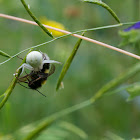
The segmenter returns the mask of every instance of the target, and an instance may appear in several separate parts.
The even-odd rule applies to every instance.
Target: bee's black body
[[[49,75],[50,64],[49,63],[45,63],[43,66],[43,69],[40,71],[34,72],[33,70],[30,74],[30,79],[32,80],[29,80],[28,85],[31,89],[36,89],[42,86],[46,81]]]

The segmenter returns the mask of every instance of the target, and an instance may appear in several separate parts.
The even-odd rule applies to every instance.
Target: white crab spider
[[[50,60],[47,54],[41,52],[35,51],[33,51],[29,53],[26,58],[26,63],[22,64],[17,70],[17,71],[22,68],[22,70],[21,74],[22,74],[25,68],[30,70],[33,71],[40,71],[42,69],[44,64],[47,63],[56,63],[60,64],[60,62],[54,60]]]

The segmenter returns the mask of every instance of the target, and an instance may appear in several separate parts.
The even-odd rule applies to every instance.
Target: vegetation
[[[140,118],[140,97],[140,84],[139,80],[140,74],[140,65],[139,61],[140,57],[140,22],[138,22],[140,18],[140,0],[123,1],[119,0],[115,1],[85,0],[58,1],[54,0],[40,0],[28,1],[21,0],[10,1],[0,0],[1,13],[0,14],[0,25],[1,29],[0,36],[1,47],[0,50],[0,105],[0,140],[29,140],[33,139],[40,140],[78,140],[82,139],[107,140],[139,140],[140,136]],[[21,64],[25,63],[26,55],[33,50],[40,51],[47,54],[52,60],[56,60],[62,63],[62,65],[56,65],[55,73],[48,78],[47,83],[38,90],[48,97],[41,96],[37,91],[20,86],[17,82],[17,78],[13,75]],[[21,71],[18,71],[18,76],[20,75]],[[28,69],[26,73],[31,73]]]

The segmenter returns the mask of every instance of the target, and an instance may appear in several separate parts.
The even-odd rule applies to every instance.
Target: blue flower
[[[135,30],[140,29],[140,21],[131,26],[126,29],[124,29],[125,32],[129,31],[133,29]]]

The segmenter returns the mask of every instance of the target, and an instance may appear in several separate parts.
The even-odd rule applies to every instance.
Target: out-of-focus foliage
[[[19,130],[24,126],[42,119],[54,113],[88,99],[105,84],[129,68],[138,61],[132,58],[111,50],[99,46],[85,41],[83,41],[71,66],[64,79],[65,88],[56,93],[55,88],[62,66],[56,66],[56,70],[54,74],[48,78],[46,85],[39,89],[42,93],[47,95],[46,99],[35,91],[23,87],[17,84],[8,101],[0,112],[0,136],[9,136]],[[110,96],[106,96],[93,105],[78,111],[62,118],[65,121],[67,121],[75,125],[87,134],[89,139],[99,140],[104,137],[107,131],[109,131],[127,140],[140,137],[140,100],[139,96],[130,102],[125,102],[129,95],[125,90],[124,90]],[[117,23],[106,10],[96,5],[86,4],[78,0],[68,0],[64,2],[64,0],[26,0],[33,12],[39,19],[44,16],[51,20],[61,23],[67,30],[72,31],[108,25]],[[50,39],[39,27],[2,18],[0,18],[0,34],[1,50],[11,56],[24,49],[47,41]],[[43,46],[38,49],[48,54],[51,59],[59,61],[64,64],[71,52],[77,40],[75,37],[68,37]],[[133,21],[138,21],[139,17],[135,17],[136,10],[135,6],[140,0],[111,0],[113,1],[101,0],[108,4],[116,13],[122,22]],[[4,93],[12,79],[15,72],[21,62],[20,58],[15,58],[10,61],[0,66],[0,94]],[[123,27],[121,28],[105,29],[86,33],[86,36],[116,46],[122,41],[118,34],[118,30],[127,28]],[[3,13],[31,20],[30,16],[27,13],[19,0],[10,1],[6,0],[0,0],[0,5],[1,13]],[[140,80],[140,73],[122,85],[122,87],[127,84],[131,84]],[[135,52],[135,50],[130,43],[126,48],[131,52]],[[76,135],[72,135],[66,138],[68,140],[74,139]],[[1,62],[7,59],[6,57],[0,56],[0,62]],[[24,53],[20,55],[23,59],[26,53]],[[80,137],[76,137],[76,140],[81,139]],[[137,43],[137,48],[140,46]]]
[[[88,138],[87,134],[82,130],[76,126],[70,123],[62,121],[61,121],[59,122],[58,122],[50,127],[49,128],[49,129],[43,131],[39,137],[38,136],[37,140],[44,140],[48,139],[52,140],[50,139],[57,140],[62,140],[73,138],[78,139],[76,138],[80,139],[78,138],[85,140]],[[31,124],[23,127],[19,130],[13,134],[7,135],[5,136],[1,135],[0,138],[2,140],[4,140],[25,139],[23,138],[37,126],[35,124]]]
[[[106,139],[111,140],[126,140],[117,135],[111,132],[107,132],[105,135],[105,139],[104,137],[103,140],[108,140]]]
[[[128,101],[134,99],[135,97],[140,95],[140,84],[137,84],[129,88],[127,88],[127,90],[130,95],[128,99]]]
[[[133,25],[127,28],[122,31],[119,31],[120,36],[123,38],[123,39],[119,46],[121,46],[119,47],[125,46],[130,44],[134,46],[134,45],[137,46],[138,49],[139,45],[140,44],[136,45],[138,44],[136,43],[140,43],[140,22],[138,22]]]
[[[123,39],[119,46],[121,47],[124,46],[131,44],[132,45],[137,44],[135,43],[140,42],[140,30],[132,30],[127,32],[123,31],[119,31],[119,33]]]

